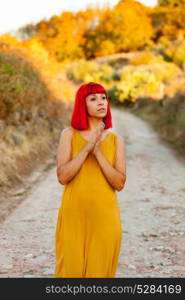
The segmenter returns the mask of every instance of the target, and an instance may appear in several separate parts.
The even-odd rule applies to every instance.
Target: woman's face
[[[103,118],[107,113],[108,102],[105,94],[103,93],[97,93],[95,94],[89,94],[86,98],[86,102],[88,114],[90,116],[96,117],[100,117]]]

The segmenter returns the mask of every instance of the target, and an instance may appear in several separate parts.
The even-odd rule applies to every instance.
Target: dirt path
[[[129,113],[113,109],[113,120],[114,128],[110,131],[117,132],[125,138],[126,144],[127,170],[127,181],[124,190],[117,193],[119,205],[121,210],[122,226],[123,231],[121,252],[118,271],[116,277],[185,277],[185,225],[184,221],[185,209],[185,166],[163,142],[158,138],[156,133],[144,122]],[[1,225],[0,234],[1,245],[0,268],[0,277],[53,277],[55,260],[54,251],[54,235],[57,215],[63,188],[56,180],[56,168],[54,167],[38,180],[28,196],[6,219]]]

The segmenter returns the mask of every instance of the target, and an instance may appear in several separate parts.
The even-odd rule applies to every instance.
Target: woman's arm
[[[64,185],[68,183],[79,171],[81,167],[89,152],[87,147],[85,146],[79,151],[78,155],[76,155],[71,161],[71,146],[72,132],[70,128],[65,128],[61,133],[59,143],[57,154],[57,176],[59,183],[63,184]]]
[[[112,166],[107,160],[99,148],[98,149],[94,154],[106,178],[110,184],[114,188],[120,192],[123,188],[125,184],[126,180],[126,167],[125,148],[124,139],[119,135],[118,134],[116,140],[117,140],[116,147],[116,156],[115,167]]]

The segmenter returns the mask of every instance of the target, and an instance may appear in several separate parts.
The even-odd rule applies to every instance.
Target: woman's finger
[[[104,122],[101,122],[100,124],[100,128],[104,128],[105,126]]]

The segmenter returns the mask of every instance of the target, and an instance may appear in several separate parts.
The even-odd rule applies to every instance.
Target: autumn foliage
[[[0,132],[6,139],[0,149],[0,154],[5,153],[7,148],[16,149],[19,155],[19,160],[24,162],[27,155],[27,151],[33,144],[33,139],[37,137],[36,147],[40,154],[41,144],[45,150],[46,140],[53,135],[53,130],[61,126],[60,117],[66,108],[58,103],[65,104],[68,108],[73,103],[75,94],[79,84],[90,81],[97,81],[107,89],[110,99],[116,104],[132,105],[138,107],[138,103],[142,103],[142,99],[151,99],[145,113],[149,119],[153,108],[153,115],[158,114],[164,121],[163,125],[170,124],[167,137],[173,129],[174,142],[178,139],[179,147],[184,150],[184,128],[185,124],[184,113],[185,73],[185,0],[159,0],[155,8],[148,7],[135,0],[121,0],[112,8],[107,6],[103,8],[95,7],[89,7],[82,11],[75,12],[65,11],[58,15],[53,16],[48,20],[42,20],[35,25],[28,24],[19,29],[16,37],[7,32],[0,36]],[[10,180],[9,173],[6,177],[2,177],[0,172],[0,184],[9,184]],[[0,160],[1,170],[7,170],[7,166]],[[15,146],[22,146],[21,155]],[[20,169],[15,162],[15,170]],[[13,174],[9,172],[13,177],[16,172],[13,168]],[[12,169],[12,161],[10,161],[10,169]],[[16,161],[17,154],[13,152]],[[50,151],[50,142],[47,150]],[[32,158],[29,165],[32,167]],[[6,156],[11,158],[11,153]]]
[[[49,89],[56,98],[69,102],[73,100],[75,91],[75,85],[85,81],[95,80],[105,82],[108,88],[114,88],[114,83],[116,80],[116,88],[121,92],[117,94],[121,102],[126,98],[135,101],[139,95],[146,95],[151,94],[155,97],[160,97],[168,80],[175,81],[184,68],[185,62],[185,26],[183,21],[185,17],[184,0],[161,0],[156,7],[152,8],[146,6],[137,1],[131,0],[121,0],[112,8],[106,6],[102,9],[95,7],[89,7],[83,11],[79,11],[75,13],[67,11],[62,12],[59,16],[55,15],[48,20],[42,20],[34,26],[29,25],[22,28],[22,33],[24,37],[21,41],[7,33],[0,37],[0,49],[6,51],[13,49],[19,50],[22,54],[38,71],[41,77],[47,85]],[[134,57],[126,63],[131,65],[129,66],[117,64],[116,69],[112,68],[111,64],[99,64],[90,60],[118,53],[131,53],[140,51],[141,55]],[[171,82],[166,90],[170,93]]]

